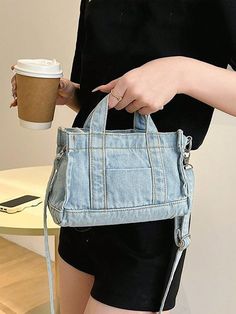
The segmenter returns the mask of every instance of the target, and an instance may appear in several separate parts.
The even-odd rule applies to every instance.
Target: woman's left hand
[[[108,104],[110,108],[114,108],[118,110],[124,109],[131,113],[137,111],[141,114],[149,114],[155,112],[164,108],[164,107],[176,94],[181,93],[181,81],[184,69],[184,57],[180,56],[173,56],[169,57],[164,57],[152,60],[139,67],[133,69],[129,71],[122,76],[104,85],[100,85],[92,91],[99,90],[103,92],[113,93],[109,95]],[[120,101],[115,97],[112,94],[123,97]]]

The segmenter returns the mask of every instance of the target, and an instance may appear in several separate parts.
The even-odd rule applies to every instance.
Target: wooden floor
[[[49,305],[49,295],[47,271],[46,261],[44,257],[5,239],[0,236],[0,314],[50,314]],[[52,263],[52,267],[54,267],[54,263]]]

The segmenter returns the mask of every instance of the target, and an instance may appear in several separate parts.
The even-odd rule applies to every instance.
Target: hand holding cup
[[[80,89],[80,84],[70,81],[70,80],[63,77],[59,79],[61,80],[60,81],[58,89],[58,93],[56,101],[56,105],[66,105],[74,96],[74,95],[76,88]],[[17,105],[17,90],[16,79],[16,75],[15,73],[11,79],[12,89],[12,95],[14,98],[9,107],[16,107]],[[10,70],[14,70],[14,66],[16,65],[12,65]]]
[[[18,116],[20,125],[27,128],[41,130],[50,128],[54,117],[55,105],[63,105],[70,102],[71,98],[73,98],[74,94],[76,88],[80,88],[80,84],[74,83],[62,77],[63,73],[60,63],[55,60],[43,59],[19,59],[16,64],[11,66],[11,69],[15,71],[15,75],[11,78],[12,88],[12,95],[14,99],[10,106],[18,106]]]

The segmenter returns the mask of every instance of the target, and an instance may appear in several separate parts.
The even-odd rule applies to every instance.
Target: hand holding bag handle
[[[90,132],[93,133],[101,132],[104,133],[106,128],[106,124],[108,112],[108,102],[109,94],[103,98],[95,108],[91,111],[86,120],[84,124],[83,128],[87,128],[90,129]],[[133,123],[134,129],[141,130],[145,132],[146,133],[155,132],[153,133],[158,133],[158,131],[155,124],[152,119],[150,115],[143,115],[139,114],[136,110],[136,112],[134,112],[134,118]]]

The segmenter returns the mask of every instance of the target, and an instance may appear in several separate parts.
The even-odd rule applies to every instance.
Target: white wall
[[[1,121],[0,128],[5,131],[0,133],[1,146],[0,163],[0,170],[15,167],[42,165],[48,164],[52,157],[57,125],[62,124],[66,126],[70,126],[76,113],[67,107],[56,108],[55,118],[51,129],[40,132],[35,132],[19,127],[19,125],[16,108],[8,108],[12,99],[10,79],[13,73],[9,67],[21,58],[55,58],[62,63],[65,77],[69,77],[73,59],[75,44],[79,12],[79,1],[72,1],[68,2],[59,0],[55,1],[31,1],[27,0],[15,1],[0,0],[0,22],[1,48],[0,53],[1,59],[1,90],[0,94],[1,112]]]
[[[0,170],[4,170],[14,168],[51,164],[55,151],[55,143],[57,127],[61,125],[70,127],[76,114],[74,111],[65,106],[57,106],[55,113],[52,129],[40,131],[32,131],[19,126],[17,114],[17,108],[8,108],[13,99],[11,95],[11,85],[10,81],[13,74],[10,68],[19,58],[54,58],[61,62],[63,66],[64,77],[69,78],[73,59],[78,22],[80,1],[72,1],[68,2],[60,0],[48,1],[44,0],[38,1],[23,0],[19,1],[13,0],[0,0],[0,36],[1,40],[0,59],[1,64],[0,79],[0,141],[1,145],[0,158]],[[17,236],[4,236],[7,238],[40,254],[44,255],[44,248],[43,237]],[[51,256],[54,261],[53,241],[52,237],[48,237],[51,250]]]
[[[236,256],[235,240],[236,236],[236,231],[235,227],[236,219],[236,207],[235,203],[236,183],[236,119],[219,111],[215,111],[213,122],[204,143],[199,150],[192,152],[191,161],[194,166],[196,182],[191,228],[192,240],[191,244],[187,252],[182,284],[183,292],[180,299],[175,313],[182,314],[199,314],[203,308],[203,313],[211,314],[218,313],[234,313],[236,304],[235,294],[236,288],[236,272],[235,268]],[[186,310],[180,311],[183,302],[190,305]]]
[[[221,313],[234,313],[236,305],[235,293],[236,289],[236,272],[234,267],[236,260],[236,247],[234,241],[236,237],[236,208],[235,204],[236,186],[236,119],[217,110],[214,114],[212,123],[204,143],[198,150],[192,152],[191,161],[195,170],[196,183],[191,230],[192,234],[192,242],[187,252],[184,270],[176,308],[173,312],[177,314],[198,314],[202,308],[204,313],[210,314]],[[55,58],[63,63],[64,76],[69,78],[74,52],[79,11],[79,1],[58,1],[0,0],[1,7],[0,16],[1,59],[0,86],[0,131],[1,150],[0,157],[0,170],[37,165],[46,165],[51,164],[55,149],[56,130],[59,125],[71,126],[76,113],[67,107],[56,108],[55,118],[51,129],[40,132],[32,132],[19,126],[16,107],[9,109],[9,105],[12,99],[10,81],[12,74],[10,67],[18,58]],[[44,254],[43,238],[19,237],[6,237],[43,255]]]

